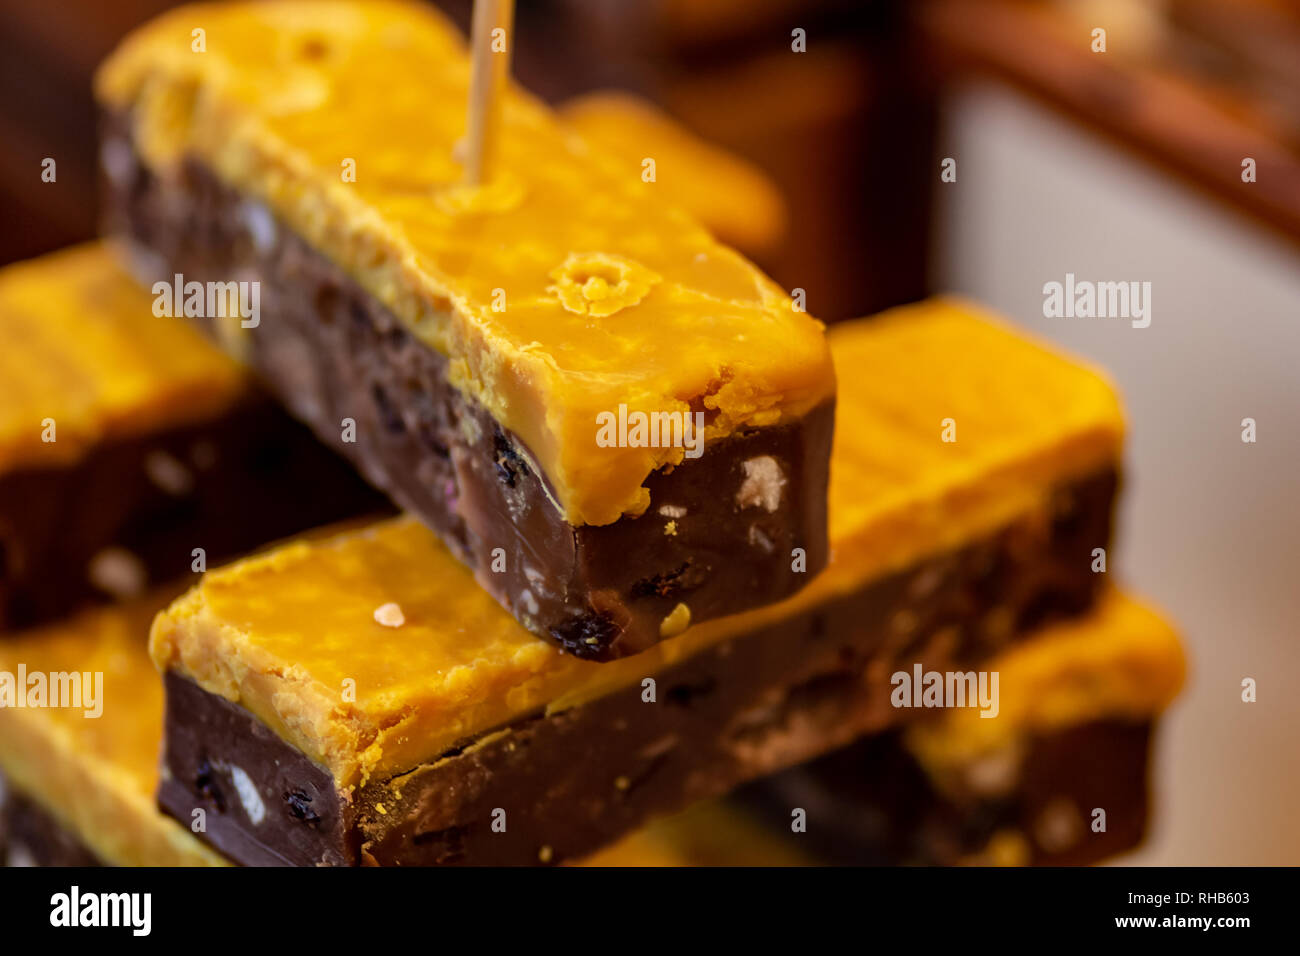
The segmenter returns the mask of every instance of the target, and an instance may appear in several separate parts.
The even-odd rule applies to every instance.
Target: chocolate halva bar
[[[106,246],[88,244],[0,269],[0,542],[0,631],[50,620],[94,599],[125,597],[286,536],[350,515],[388,511],[387,502],[338,457],[258,391],[234,363],[181,321],[155,314],[151,297],[120,270]]]
[[[258,282],[262,313],[257,321],[194,318],[264,377],[281,401],[443,539],[483,587],[532,632],[583,658],[604,660],[635,653],[695,623],[775,602],[799,589],[827,560],[826,487],[836,384],[822,326],[743,257],[720,243],[632,167],[605,155],[515,86],[504,92],[498,164],[484,186],[465,186],[462,156],[470,62],[456,30],[423,4],[272,2],[189,6],[168,13],[130,35],[100,69],[95,87],[105,115],[102,159],[109,190],[107,229],[132,243],[138,276],[165,288],[234,280]],[[204,51],[193,50],[195,29],[204,31]]]
[[[1092,864],[1135,848],[1144,837],[1151,817],[1151,750],[1158,721],[1181,687],[1187,665],[1181,643],[1166,619],[1142,603],[1117,591],[1104,595],[1088,615],[1044,628],[987,664],[999,673],[1003,707],[997,719],[985,720],[970,711],[948,711],[861,740],[821,758],[745,786],[725,800],[706,802],[657,821],[581,861],[582,865],[615,867],[860,865],[997,866]]]
[[[1098,863],[1139,846],[1151,819],[1149,780],[1152,744],[1157,722],[1154,717],[1144,723],[1105,720],[1054,729],[1036,738],[1017,764],[1014,786],[997,797],[957,801],[927,778],[897,730],[871,735],[846,749],[852,751],[853,796],[845,800],[835,787],[816,785],[810,794],[800,766],[778,774],[779,802],[761,779],[726,799],[699,804],[678,815],[658,820],[573,865],[596,867],[881,866],[1078,866]],[[1110,821],[1102,832],[1079,826],[1079,807],[1106,809]],[[795,813],[811,809],[823,820],[823,826],[807,832],[790,832]],[[830,828],[824,827],[829,814],[842,814]],[[758,811],[749,802],[763,800]]]
[[[972,708],[937,711],[907,726],[864,739],[804,765],[752,784],[735,797],[757,819],[788,830],[793,807],[804,810],[806,827],[795,842],[806,853],[826,863],[860,865],[901,864],[1082,865],[1135,848],[1146,834],[1150,801],[1150,754],[1156,721],[1182,689],[1186,670],[1185,654],[1174,628],[1153,609],[1118,592],[1108,592],[1086,617],[1056,623],[1003,653],[990,666],[1000,674],[998,718],[985,720]]]
[[[1108,594],[1094,611],[1069,625],[1045,628],[988,664],[1001,672],[1005,709],[979,743],[950,715],[865,739],[833,755],[749,786],[726,801],[709,801],[651,824],[579,862],[588,866],[803,865],[818,863],[930,864],[1090,863],[1129,848],[1142,836],[1148,816],[1149,733],[1182,677],[1182,652],[1169,626],[1128,597]],[[0,670],[14,673],[21,662],[32,673],[104,673],[100,715],[87,718],[83,708],[0,709],[0,863],[11,865],[81,866],[99,865],[208,866],[228,863],[194,835],[195,816],[182,825],[160,813],[153,801],[163,704],[161,686],[140,636],[159,600],[154,596],[114,608],[98,609],[0,647]],[[1081,825],[1098,806],[1108,813],[1104,831]],[[791,833],[791,808],[805,810],[805,831]],[[1000,756],[1011,745],[1010,764]]]
[[[168,692],[160,805],[180,820],[204,809],[207,841],[238,862],[256,864],[546,863],[578,858],[645,822],[898,723],[911,712],[890,706],[890,674],[901,668],[949,671],[983,661],[1047,619],[1086,611],[1106,577],[1094,571],[1096,549],[1107,547],[1123,429],[1116,395],[1100,376],[1019,336],[960,300],[939,300],[834,329],[831,339],[843,386],[831,481],[832,563],[804,589],[779,604],[707,622],[635,656],[608,663],[586,662],[534,639],[482,592],[431,532],[409,516],[333,537],[295,543],[209,573],[154,621],[150,645]]]
[[[158,866],[223,866],[222,856],[192,836],[188,828],[158,812],[155,801],[163,705],[162,686],[148,658],[145,636],[152,616],[176,592],[155,590],[121,604],[90,608],[61,621],[15,635],[0,644],[0,684],[9,681],[9,692],[0,687],[0,768],[4,792],[0,807],[0,836],[7,864]],[[38,703],[31,697],[39,683],[44,689]]]

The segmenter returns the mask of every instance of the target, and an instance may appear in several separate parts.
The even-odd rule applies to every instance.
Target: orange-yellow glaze
[[[153,298],[119,269],[107,248],[95,242],[0,269],[0,470],[69,465],[97,443],[202,420],[223,411],[242,394],[247,384],[237,366],[179,319],[153,315]]]
[[[564,122],[598,148],[619,159],[625,170],[645,177],[646,160],[653,160],[654,181],[646,186],[664,201],[680,205],[721,240],[747,252],[764,251],[776,244],[785,229],[786,215],[785,203],[775,183],[757,167],[695,135],[649,101],[629,93],[611,90],[585,94],[561,105],[558,113]]]
[[[715,643],[865,586],[872,579],[986,535],[1017,519],[1048,512],[1053,486],[1115,463],[1123,434],[1114,392],[1098,375],[1025,339],[958,302],[939,300],[843,327],[830,337],[845,386],[840,400],[831,493],[832,563],[807,588],[785,602],[695,626],[639,655],[609,663],[583,662],[530,635],[489,597],[432,533],[407,516],[317,541],[299,541],[210,573],[155,621],[151,647],[158,667],[175,669],[254,713],[285,739],[330,770],[343,787],[414,766],[465,738],[541,708],[561,709],[635,682]],[[374,609],[391,602],[400,606],[406,624],[393,629],[375,623]],[[956,417],[957,443],[941,442],[944,417]]]
[[[833,325],[829,336],[840,385],[829,494],[831,533],[836,563],[874,572],[898,568],[928,554],[955,547],[1041,505],[1048,484],[1119,460],[1124,433],[1123,414],[1115,388],[1102,374],[1037,342],[973,302],[941,297],[885,312],[870,320]]]
[[[419,338],[451,359],[451,380],[522,438],[554,486],[558,505],[573,524],[606,524],[649,507],[648,475],[683,458],[682,448],[598,447],[596,416],[625,404],[631,412],[685,412],[694,404],[715,413],[705,438],[796,419],[834,394],[834,382],[821,324],[793,308],[788,295],[673,204],[662,202],[635,170],[592,148],[534,99],[512,85],[504,97],[497,167],[485,188],[465,188],[457,144],[465,132],[469,68],[461,37],[425,4],[317,2],[192,5],[168,12],[131,35],[100,69],[96,85],[101,103],[130,115],[135,146],[151,169],[165,178],[186,155],[198,157],[226,183],[269,206],[275,214],[405,321]]]
[[[98,718],[85,717],[85,709],[0,707],[0,767],[11,785],[39,804],[101,860],[112,865],[187,866],[225,865],[223,859],[173,820],[162,815],[154,803],[163,720],[162,684],[147,655],[145,637],[151,616],[166,600],[154,595],[120,608],[97,609],[38,631],[0,637],[0,670],[15,676],[21,663],[29,673],[86,672],[103,674],[102,712]]]

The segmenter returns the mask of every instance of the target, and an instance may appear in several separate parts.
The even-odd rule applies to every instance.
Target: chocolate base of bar
[[[158,582],[183,582],[191,576],[199,547],[208,567],[279,538],[348,517],[392,510],[385,498],[370,487],[350,467],[268,399],[258,396],[242,400],[215,420],[100,444],[73,466],[20,470],[0,477],[0,629],[17,629],[57,618],[86,603],[126,594]]]
[[[1149,808],[1148,772],[1152,722],[1100,720],[1035,736],[1028,740],[1008,773],[1000,766],[993,775],[978,766],[963,768],[978,786],[940,789],[903,743],[900,730],[869,737],[827,756],[745,787],[734,796],[775,828],[790,829],[793,809],[805,810],[807,830],[791,837],[817,860],[838,865],[950,865],[955,864],[1086,865],[1136,847],[1145,834]],[[1105,831],[1093,830],[1093,811],[1105,810]]]
[[[330,775],[243,710],[174,673],[165,676],[167,702],[160,806],[172,816],[188,821],[194,808],[206,809],[207,841],[229,857],[245,864],[343,865],[522,864],[577,859],[645,822],[901,722],[912,712],[890,706],[890,674],[919,662],[928,670],[968,670],[1050,619],[1087,610],[1102,580],[1090,570],[1091,548],[1108,539],[1117,475],[1107,471],[1058,490],[1052,518],[1027,517],[988,539],[874,582],[858,593],[814,607],[764,629],[720,642],[653,677],[653,701],[643,682],[564,710],[541,714],[483,734],[392,780],[372,781],[344,800]],[[234,779],[255,781],[258,798],[251,797]]]
[[[998,795],[963,799],[938,790],[903,745],[897,730],[871,737],[822,759],[746,786],[732,798],[753,811],[776,832],[788,831],[793,807],[805,809],[808,829],[788,838],[805,851],[809,861],[834,865],[956,865],[960,864],[1087,865],[1137,847],[1144,835],[1149,814],[1148,761],[1153,724],[1103,719],[1034,738],[1021,757],[1017,771]],[[0,865],[102,866],[94,854],[33,801],[11,792],[6,800],[0,791]],[[1085,823],[1096,806],[1107,810],[1107,829],[1099,834]]]
[[[174,178],[158,178],[134,156],[123,117],[107,118],[104,148],[118,158],[109,185],[106,229],[141,249],[140,278],[151,281],[252,279],[261,282],[263,321],[241,341],[244,356],[292,411],[353,461],[377,487],[433,528],[476,573],[479,583],[530,630],[584,659],[606,660],[635,653],[659,641],[664,620],[684,603],[694,623],[777,601],[798,591],[828,561],[826,498],[834,403],[823,404],[796,423],[752,430],[709,444],[699,458],[649,476],[650,510],[603,526],[571,526],[556,508],[552,492],[520,438],[502,429],[483,407],[450,384],[447,359],[412,336],[397,318],[340,269],[284,227],[265,207],[230,190],[202,165],[190,160]],[[755,486],[750,474],[773,475],[771,462],[780,469],[781,488]],[[355,441],[340,440],[346,419],[355,422]],[[793,549],[804,550],[803,570],[793,570]],[[213,320],[197,320],[206,333],[214,334]],[[767,467],[745,469],[757,459]],[[767,511],[772,494],[780,503]]]

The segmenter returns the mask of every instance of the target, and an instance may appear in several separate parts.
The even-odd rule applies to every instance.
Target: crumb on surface
[[[402,627],[405,622],[405,617],[399,605],[390,601],[375,609],[373,617],[375,621],[385,627]]]

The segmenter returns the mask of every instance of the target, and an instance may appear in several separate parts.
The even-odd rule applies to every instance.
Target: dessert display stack
[[[482,181],[465,179],[472,59],[457,31],[422,5],[283,1],[178,8],[131,34],[100,68],[105,240],[0,269],[0,620],[0,700],[0,849],[9,863],[145,865],[593,865],[1091,863],[1134,847],[1146,832],[1151,735],[1183,679],[1182,647],[1160,615],[1115,587],[1106,568],[1125,437],[1120,401],[1105,376],[1028,338],[972,302],[946,296],[826,328],[719,236],[758,248],[789,214],[761,175],[625,95],[590,96],[557,113],[509,84],[492,110],[500,124]],[[644,178],[640,155],[659,157],[665,185]]]

